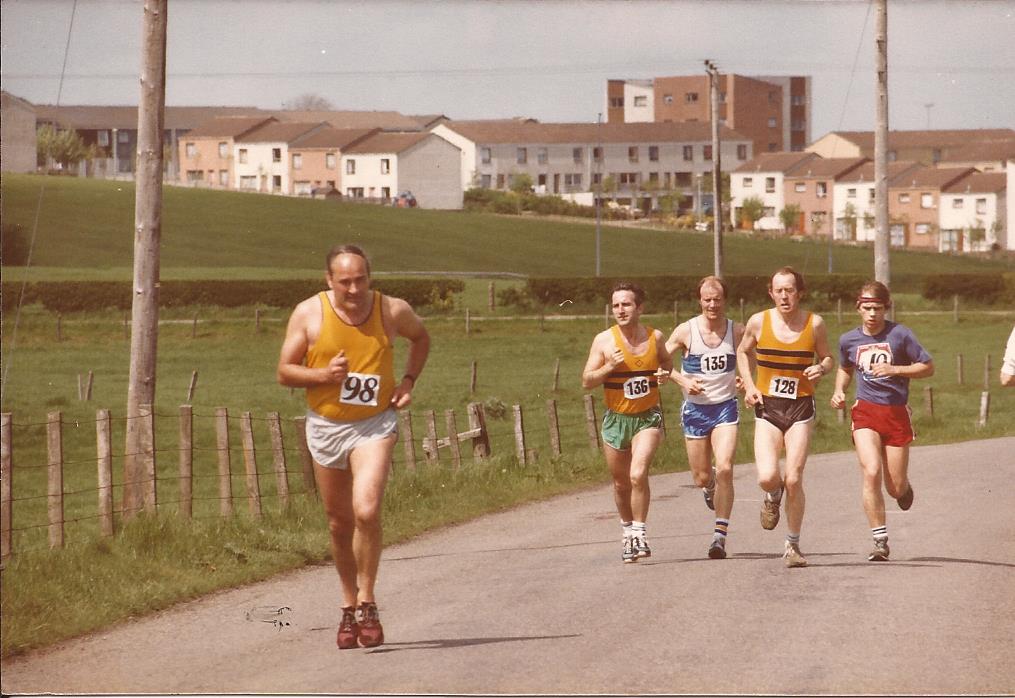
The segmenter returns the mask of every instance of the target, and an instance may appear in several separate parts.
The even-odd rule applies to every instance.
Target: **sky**
[[[812,139],[834,130],[874,130],[876,10],[871,0],[487,0],[169,0],[166,103],[170,105],[229,105],[274,108],[306,92],[323,96],[338,109],[399,111],[404,114],[444,114],[455,120],[530,116],[546,122],[594,122],[604,111],[607,79],[703,74],[703,59],[712,59],[722,71],[751,75],[811,75],[813,80]],[[891,129],[1015,127],[1015,0],[888,0],[889,119]],[[2,0],[0,82],[5,90],[38,104],[137,104],[143,2],[131,0]]]

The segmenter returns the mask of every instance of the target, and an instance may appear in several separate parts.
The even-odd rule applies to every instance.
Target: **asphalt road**
[[[648,532],[654,556],[631,566],[620,563],[619,527],[608,488],[603,488],[527,506],[428,535],[385,551],[377,593],[388,642],[376,649],[336,650],[337,578],[331,566],[310,568],[178,606],[163,613],[3,662],[2,692],[111,693],[686,693],[837,694],[1014,693],[1015,686],[1015,437],[913,449],[911,474],[917,499],[908,513],[889,503],[892,562],[867,563],[871,535],[860,504],[859,471],[851,452],[811,457],[805,477],[807,508],[801,545],[811,567],[788,570],[780,559],[786,523],[769,533],[758,525],[759,493],[752,464],[735,467],[736,496],[726,561],[711,561],[705,556],[713,520],[687,473],[655,476]]]

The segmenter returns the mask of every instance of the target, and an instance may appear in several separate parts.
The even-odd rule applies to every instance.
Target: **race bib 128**
[[[769,394],[777,397],[792,398],[796,399],[797,395],[799,379],[792,377],[777,376],[772,378],[769,389]]]

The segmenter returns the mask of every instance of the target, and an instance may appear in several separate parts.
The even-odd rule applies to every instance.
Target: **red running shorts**
[[[882,405],[861,400],[857,400],[851,410],[852,430],[865,429],[873,430],[881,436],[883,445],[897,447],[906,446],[916,438],[911,421],[911,411],[908,405]]]

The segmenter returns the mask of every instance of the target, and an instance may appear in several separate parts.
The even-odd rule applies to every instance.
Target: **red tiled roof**
[[[389,132],[379,132],[344,149],[343,154],[358,153],[362,154],[367,153],[373,154],[378,153],[400,153],[434,134],[427,132],[393,133]]]
[[[767,152],[758,154],[751,160],[737,168],[733,172],[786,172],[803,163],[820,158],[817,154],[808,152],[797,152],[782,151],[778,152]]]
[[[1007,177],[1005,173],[990,173],[974,172],[946,186],[942,191],[949,193],[995,193],[1006,190],[1007,184]]]
[[[344,149],[348,146],[357,142],[370,135],[380,132],[379,128],[369,129],[365,128],[357,129],[339,129],[329,126],[325,127],[298,137],[290,143],[290,147],[303,149],[316,148],[335,148]]]
[[[836,178],[851,171],[869,160],[868,158],[819,158],[804,160],[785,172],[787,179],[821,177]]]
[[[928,147],[932,148],[961,145],[983,142],[1015,139],[1015,130],[1008,128],[1002,129],[973,129],[890,131],[888,137],[888,145],[890,149],[918,147]],[[863,148],[871,150],[874,146],[874,131],[837,131],[833,133]]]
[[[924,167],[909,172],[897,177],[889,183],[891,189],[906,188],[944,188],[971,173],[976,172],[975,168],[940,168]]]
[[[453,121],[443,125],[476,143],[490,144],[583,143],[651,143],[674,142],[707,142],[711,140],[711,125],[707,122],[657,122],[635,123],[534,123],[511,120],[490,121]],[[749,138],[732,129],[722,126],[720,130],[721,140],[751,142]]]
[[[941,158],[941,162],[963,162],[1015,160],[1015,139],[961,145],[945,148]]]
[[[246,133],[236,139],[237,142],[281,142],[288,143],[312,131],[325,127],[324,123],[285,122],[272,121],[252,131]]]
[[[839,183],[874,183],[875,179],[875,165],[874,161],[868,161],[857,168],[844,175],[836,180]],[[897,177],[904,175],[915,168],[926,167],[914,161],[894,161],[888,163],[887,169],[888,181],[890,182]]]
[[[271,118],[263,117],[249,117],[225,116],[211,119],[188,131],[186,135],[187,138],[198,138],[202,137],[215,138],[221,138],[226,137],[235,138],[247,132],[268,122]]]
[[[271,111],[270,115],[275,117],[282,121],[309,122],[325,122],[338,129],[365,128],[380,128],[385,130],[406,131],[417,131],[421,129],[419,122],[412,118],[395,111],[359,111],[337,110],[282,110],[280,111]]]

